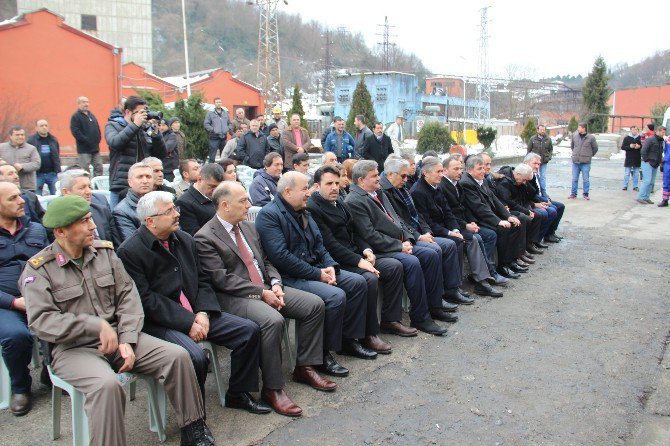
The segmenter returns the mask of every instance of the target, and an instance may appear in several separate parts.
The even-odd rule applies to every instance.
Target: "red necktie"
[[[179,298],[181,306],[184,308],[188,311],[192,313],[193,313],[193,310],[187,298],[183,292],[183,289],[180,293],[180,298]],[[170,251],[169,244],[167,240],[163,241],[162,242],[163,246],[169,251]]]
[[[376,193],[375,195],[372,195],[373,199],[377,202],[388,218],[392,221],[394,221],[394,220],[390,214],[387,211],[378,197]]]
[[[252,282],[252,283],[263,286],[264,284],[263,280],[259,272],[254,263],[250,253],[245,243],[241,233],[238,225],[233,225],[233,231],[236,237],[236,241],[240,254],[240,255],[248,270],[249,276]]]

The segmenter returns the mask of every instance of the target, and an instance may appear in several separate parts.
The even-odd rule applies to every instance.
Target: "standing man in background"
[[[405,122],[405,118],[399,114],[393,123],[386,129],[385,134],[389,136],[392,143],[393,149],[398,149],[403,145],[405,134],[404,136],[403,123]]]
[[[58,179],[58,175],[61,171],[61,165],[59,153],[60,150],[57,138],[50,133],[48,122],[43,119],[39,119],[36,124],[36,133],[30,136],[27,142],[37,148],[41,159],[41,165],[37,172],[36,181],[36,193],[41,196],[44,184],[48,184],[49,194],[56,195],[56,183]]]
[[[537,134],[532,137],[531,138],[528,144],[527,153],[537,153],[541,158],[541,165],[538,174],[542,196],[547,196],[546,189],[546,176],[547,166],[553,155],[553,144],[550,137],[546,136],[546,127],[543,125],[538,125]]]
[[[227,110],[223,108],[221,98],[218,97],[214,99],[215,109],[208,111],[204,121],[204,127],[209,136],[209,146],[208,163],[215,163],[216,154],[223,149],[225,143],[227,138],[227,133],[231,133],[231,121]]]
[[[9,137],[9,141],[0,144],[0,161],[4,161],[14,167],[19,174],[20,188],[29,190],[34,192],[36,188],[36,171],[41,167],[41,159],[35,147],[26,143],[26,132],[21,126],[15,125],[10,130]]]
[[[102,160],[99,151],[99,146],[101,139],[101,133],[99,124],[96,118],[89,109],[90,107],[89,99],[84,96],[80,96],[77,100],[78,108],[72,116],[70,123],[70,130],[76,141],[76,146],[78,157],[78,164],[84,169],[90,172],[89,165],[93,164],[93,177],[103,175],[103,169]]]
[[[624,138],[621,149],[625,151],[625,157],[624,166],[625,170],[624,181],[622,190],[627,190],[631,174],[633,178],[633,190],[638,192],[638,178],[641,165],[641,146],[642,148],[641,136],[638,131],[637,126],[631,126],[630,133]]]
[[[571,144],[572,156],[572,182],[571,193],[568,199],[573,199],[577,197],[579,177],[581,172],[583,187],[583,199],[590,200],[589,196],[590,184],[589,177],[591,165],[591,160],[598,150],[597,143],[594,136],[587,132],[587,123],[580,123],[578,127],[578,131],[572,138]]]

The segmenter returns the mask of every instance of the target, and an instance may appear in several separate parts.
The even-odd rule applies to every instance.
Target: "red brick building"
[[[651,110],[656,104],[670,104],[670,85],[661,85],[617,90],[610,96],[609,103],[611,107],[610,114],[619,117],[611,118],[609,127],[611,132],[617,132],[622,128],[626,128],[635,125],[643,127],[650,122]],[[636,116],[634,117],[623,117],[625,116]]]

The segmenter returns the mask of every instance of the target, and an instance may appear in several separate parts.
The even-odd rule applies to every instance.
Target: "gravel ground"
[[[208,422],[220,444],[297,445],[422,445],[426,444],[499,445],[605,445],[626,444],[646,417],[645,405],[658,386],[668,333],[668,269],[670,210],[636,204],[633,191],[620,191],[621,161],[595,160],[591,174],[591,201],[565,199],[569,193],[570,169],[568,160],[553,160],[549,170],[551,195],[568,206],[559,232],[566,239],[548,250],[522,279],[512,282],[502,299],[477,298],[475,305],[459,309],[460,322],[451,325],[447,338],[423,335],[408,339],[386,336],[394,345],[394,353],[370,362],[343,357],[341,362],[352,370],[349,378],[338,379],[339,390],[329,395],[290,382],[286,389],[305,412],[302,418],[293,420],[276,415],[256,416],[219,407],[213,378],[208,379]],[[27,416],[19,419],[0,411],[1,445],[42,445],[50,443],[50,396],[45,390],[36,391],[36,408]],[[158,444],[156,436],[147,430],[145,394],[141,384],[137,400],[127,405],[127,420],[130,444]],[[63,438],[51,444],[70,444],[69,408],[63,407]],[[178,428],[171,419],[168,428],[168,445],[179,444]],[[660,183],[652,200],[660,196]]]

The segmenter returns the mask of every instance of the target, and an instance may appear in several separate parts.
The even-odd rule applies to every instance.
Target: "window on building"
[[[387,87],[377,87],[376,90],[376,102],[386,102],[388,99],[388,91]]]
[[[341,103],[349,103],[350,101],[350,93],[348,89],[342,89],[344,90],[339,90],[337,94],[338,102]]]
[[[81,17],[81,29],[87,31],[97,31],[97,16],[93,15],[82,14]]]

